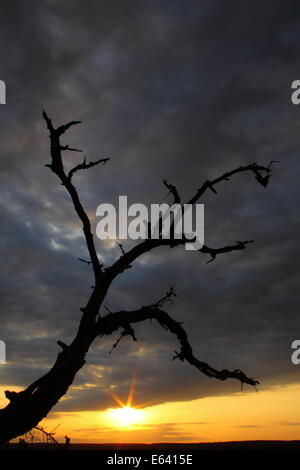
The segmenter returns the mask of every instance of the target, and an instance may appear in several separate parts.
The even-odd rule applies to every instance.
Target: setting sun
[[[113,409],[108,409],[109,420],[113,426],[122,427],[129,427],[133,425],[140,424],[143,420],[144,416],[144,412],[140,409],[132,408],[129,406],[124,406],[124,407]]]
[[[136,372],[132,379],[132,380],[126,404],[110,389],[107,389],[108,393],[110,394],[113,399],[119,406],[118,408],[111,408],[107,410],[107,416],[109,421],[113,427],[117,427],[128,428],[135,425],[140,424],[145,421],[145,412],[139,408],[145,405],[140,404],[134,407],[132,406],[133,400],[133,396],[135,388],[136,376]]]

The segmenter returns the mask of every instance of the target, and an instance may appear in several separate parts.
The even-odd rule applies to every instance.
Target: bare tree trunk
[[[85,356],[94,337],[79,333],[70,346],[64,346],[64,348],[58,355],[55,363],[51,370],[23,391],[18,393],[6,391],[6,395],[10,402],[4,409],[0,410],[0,443],[6,442],[29,431],[39,423],[42,419],[46,417],[51,408],[59,401],[61,397],[67,393],[68,389],[72,383],[77,372],[81,369],[85,362]]]

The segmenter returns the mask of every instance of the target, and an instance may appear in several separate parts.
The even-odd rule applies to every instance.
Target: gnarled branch
[[[188,203],[192,204],[196,203],[205,192],[208,188],[216,194],[218,194],[214,186],[223,181],[228,181],[233,176],[240,173],[247,172],[252,172],[259,184],[260,184],[265,188],[268,184],[271,173],[271,165],[276,161],[271,161],[267,167],[259,165],[255,162],[245,166],[241,166],[229,172],[224,173],[219,177],[212,180],[208,180],[199,188],[194,196],[190,199]]]
[[[103,164],[104,164],[110,159],[108,158],[103,158],[98,160],[94,162],[92,161],[88,163],[86,163],[86,157],[84,157],[84,159],[82,163],[77,165],[70,170],[68,174],[68,178],[71,182],[72,177],[77,171],[82,170],[88,169],[102,163]]]
[[[163,183],[167,188],[169,191],[170,192],[166,195],[172,194],[174,198],[173,204],[179,204],[181,203],[181,199],[180,197],[177,189],[176,186],[173,185],[169,183],[168,182],[166,179],[163,179]]]
[[[176,321],[156,303],[149,306],[145,306],[137,310],[131,311],[122,311],[111,313],[101,318],[97,325],[97,335],[102,336],[111,334],[127,324],[127,331],[133,331],[131,324],[154,319],[158,322],[160,326],[174,334],[179,341],[180,347],[180,351],[175,353],[173,360],[178,358],[182,361],[186,361],[208,377],[213,377],[223,381],[231,378],[238,380],[243,384],[245,383],[255,387],[260,383],[256,380],[249,377],[242,371],[237,369],[230,371],[226,369],[218,370],[212,367],[208,364],[198,359],[194,356],[193,351],[188,339],[186,331],[183,328],[181,323]],[[125,334],[132,334],[123,332],[120,338],[113,346],[114,349]]]
[[[199,250],[198,251],[202,253],[206,253],[210,254],[211,258],[211,259],[206,262],[210,263],[215,260],[217,255],[223,253],[230,252],[238,250],[242,250],[245,249],[247,244],[252,243],[255,241],[253,240],[249,240],[247,241],[236,241],[236,245],[230,245],[219,248],[211,248],[205,245]]]
[[[78,258],[78,260],[88,265],[90,265],[92,262],[88,260],[86,260],[82,258]]]
[[[72,200],[75,210],[83,225],[83,231],[85,236],[86,242],[91,260],[96,281],[100,279],[102,274],[102,267],[99,261],[95,247],[90,221],[81,203],[76,189],[72,183],[70,178],[65,174],[61,152],[62,150],[60,142],[60,136],[72,126],[80,123],[82,121],[72,121],[55,129],[50,118],[47,115],[45,111],[43,111],[43,117],[47,124],[47,127],[50,132],[51,154],[52,163],[46,165],[58,176],[61,182],[66,188]]]
[[[136,245],[132,249],[125,253],[111,266],[106,271],[112,279],[124,271],[139,257],[157,247],[162,246],[166,246],[173,247],[185,244],[187,241],[184,237],[181,239],[148,239]],[[233,175],[245,172],[252,172],[257,180],[262,186],[267,187],[271,173],[271,165],[276,161],[271,161],[267,168],[266,166],[258,165],[256,162],[249,165],[239,167],[229,172],[224,173],[221,176],[210,181],[206,181],[196,193],[188,202],[188,204],[195,204],[208,188],[217,194],[214,186],[223,181],[228,181]],[[228,246],[218,249],[213,249],[206,246],[199,250],[201,252],[210,254],[212,258],[209,262],[213,261],[216,257],[217,254],[231,251],[244,249],[246,244],[252,242],[252,241],[241,242],[237,242],[236,245]],[[173,195],[175,199],[180,197],[176,187],[163,180],[165,185]]]

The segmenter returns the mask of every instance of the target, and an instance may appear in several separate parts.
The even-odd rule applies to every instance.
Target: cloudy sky
[[[8,363],[0,368],[0,389],[24,387],[48,370],[58,353],[57,338],[69,344],[75,334],[83,305],[88,297],[92,280],[91,268],[77,261],[88,254],[73,208],[64,189],[45,165],[49,160],[49,139],[41,114],[43,107],[57,125],[77,118],[84,123],[72,129],[65,138],[65,142],[84,151],[90,161],[107,156],[111,159],[106,165],[76,175],[73,179],[96,229],[96,206],[105,202],[117,204],[119,195],[127,195],[129,202],[159,203],[168,201],[162,177],[176,185],[183,199],[188,199],[202,183],[240,165],[255,161],[264,164],[277,160],[269,187],[265,189],[257,185],[252,175],[242,175],[219,185],[217,194],[207,193],[202,201],[205,205],[205,243],[217,247],[247,238],[256,240],[246,250],[223,255],[207,266],[207,256],[181,249],[160,249],[144,256],[114,282],[105,303],[110,310],[138,308],[159,299],[171,284],[176,284],[178,299],[167,311],[178,321],[183,321],[196,356],[217,368],[241,369],[261,382],[260,391],[268,393],[275,389],[298,386],[300,368],[291,363],[291,342],[300,337],[298,270],[300,108],[291,103],[291,82],[300,78],[300,19],[296,1],[240,1],[236,0],[162,1],[110,1],[48,0],[25,2],[11,0],[1,2],[0,29],[1,66],[0,77],[7,85],[7,104],[0,107],[1,209],[1,311],[0,338],[6,342]],[[240,391],[237,381],[220,382],[205,377],[188,365],[171,360],[177,340],[153,323],[136,326],[137,344],[126,337],[112,353],[108,353],[118,335],[96,341],[89,352],[86,366],[77,377],[73,389],[54,411],[68,416],[105,410],[115,404],[105,389],[112,388],[125,400],[134,374],[136,378],[135,402],[164,406],[230,395]],[[97,241],[97,249],[105,265],[109,264],[121,254],[113,243]],[[191,439],[174,431],[175,407],[165,435],[172,439]],[[70,152],[65,154],[66,167],[72,167],[82,155]]]

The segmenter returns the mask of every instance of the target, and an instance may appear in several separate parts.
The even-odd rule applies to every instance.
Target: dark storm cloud
[[[299,109],[290,102],[290,83],[299,77],[300,18],[296,14],[297,2],[192,1],[188,2],[126,2],[34,1],[27,4],[14,0],[1,3],[1,77],[7,83],[7,105],[0,107],[1,157],[1,338],[7,342],[9,363],[0,370],[1,384],[24,386],[47,370],[57,353],[56,340],[71,341],[92,281],[90,269],[76,260],[86,256],[86,249],[67,194],[44,165],[49,161],[49,141],[41,115],[43,106],[56,123],[80,118],[84,123],[71,130],[64,140],[85,151],[90,160],[109,155],[111,159],[107,165],[76,176],[76,183],[95,226],[95,209],[100,202],[116,202],[119,195],[127,194],[130,202],[162,202],[166,193],[161,181],[162,176],[176,184],[184,199],[189,197],[202,182],[238,165],[256,161],[263,163],[278,159],[270,186],[265,190],[257,185],[252,175],[244,175],[219,186],[217,195],[205,194],[205,236],[207,245],[219,246],[241,239],[256,239],[245,251],[227,254],[207,266],[205,256],[178,249],[161,249],[146,255],[114,283],[105,303],[110,309],[135,308],[160,298],[172,283],[177,284],[178,299],[168,310],[178,320],[183,321],[197,356],[218,368],[241,369],[260,380],[264,388],[298,381],[299,371],[290,361],[290,345],[300,332],[297,257],[298,253]],[[111,406],[112,400],[104,387],[116,386],[115,392],[126,398],[133,375],[137,369],[136,401],[140,403],[187,399],[238,392],[239,383],[221,383],[207,379],[187,365],[171,360],[177,340],[153,323],[136,326],[137,344],[126,337],[112,354],[107,354],[117,337],[98,340],[89,353],[87,367],[80,372],[68,399],[58,405],[57,410],[97,409]],[[119,255],[118,248],[96,241],[106,264]],[[78,162],[78,154],[67,154],[66,167]]]

